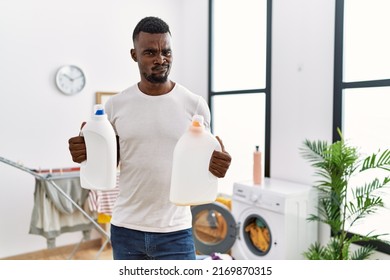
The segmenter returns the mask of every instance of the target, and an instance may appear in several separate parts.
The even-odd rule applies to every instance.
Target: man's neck
[[[166,94],[170,92],[173,88],[175,84],[175,83],[169,80],[167,82],[163,83],[153,83],[142,81],[138,83],[138,88],[139,86],[140,91],[147,95],[153,96],[157,96]]]

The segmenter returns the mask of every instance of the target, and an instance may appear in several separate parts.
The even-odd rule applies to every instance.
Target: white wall
[[[37,0],[33,1],[23,0],[0,0],[0,91],[2,96],[0,115],[0,156],[21,163],[30,168],[54,168],[75,166],[70,157],[68,150],[68,138],[77,134],[81,122],[89,118],[97,91],[119,91],[138,81],[139,77],[137,65],[130,59],[129,51],[132,46],[132,31],[136,23],[145,16],[153,15],[161,17],[169,23],[173,36],[175,59],[171,78],[186,85],[192,90],[206,97],[207,85],[207,25],[208,9],[207,0],[155,0],[141,1],[119,0],[112,1],[96,0],[69,0],[65,1]],[[38,250],[46,248],[46,239],[40,236],[28,234],[33,203],[34,179],[31,175],[0,162],[0,211],[2,218],[0,229],[0,258]],[[86,88],[79,94],[74,96],[66,96],[57,91],[54,81],[56,71],[62,64],[75,64],[84,69],[87,78]],[[57,246],[79,242],[81,233],[62,234],[57,240]]]
[[[271,167],[271,177],[287,179],[304,183],[312,183],[312,170],[299,153],[299,149],[306,138],[313,140],[318,139],[332,141],[333,70],[335,0],[274,0],[273,2],[272,83],[271,94],[272,98],[271,151],[272,158]]]

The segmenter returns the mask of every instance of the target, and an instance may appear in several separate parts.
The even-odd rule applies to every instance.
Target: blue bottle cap
[[[105,114],[104,107],[102,104],[96,104],[94,107],[95,115],[103,115]]]
[[[104,109],[100,109],[96,111],[95,114],[96,115],[104,115]]]

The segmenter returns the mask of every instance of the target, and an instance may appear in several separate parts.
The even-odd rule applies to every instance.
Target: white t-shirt
[[[106,102],[105,108],[109,119],[119,137],[120,151],[120,163],[119,194],[115,203],[111,223],[117,226],[136,230],[152,232],[170,232],[190,228],[192,224],[192,218],[189,206],[177,206],[169,201],[171,172],[174,147],[178,140],[189,127],[194,114],[204,115],[205,127],[209,129],[210,125],[210,111],[206,101],[202,97],[191,92],[177,83],[170,93],[158,96],[150,96],[143,93],[139,90],[138,85],[134,85],[120,93],[113,96]]]

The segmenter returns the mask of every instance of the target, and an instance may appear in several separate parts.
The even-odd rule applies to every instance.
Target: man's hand
[[[86,160],[87,155],[86,154],[86,148],[85,141],[83,136],[75,136],[77,137],[73,137],[68,140],[69,146],[69,150],[71,154],[73,162],[80,163]]]
[[[219,142],[221,146],[221,151],[214,151],[210,160],[209,169],[210,172],[214,175],[219,178],[223,178],[229,168],[231,162],[231,158],[230,154],[226,151],[221,139],[217,136],[216,137]]]
[[[87,156],[86,150],[86,146],[85,142],[84,137],[79,135],[71,138],[68,140],[69,146],[69,150],[71,154],[73,162],[80,163],[86,160]],[[81,130],[85,124],[85,122],[83,122],[81,126]]]

